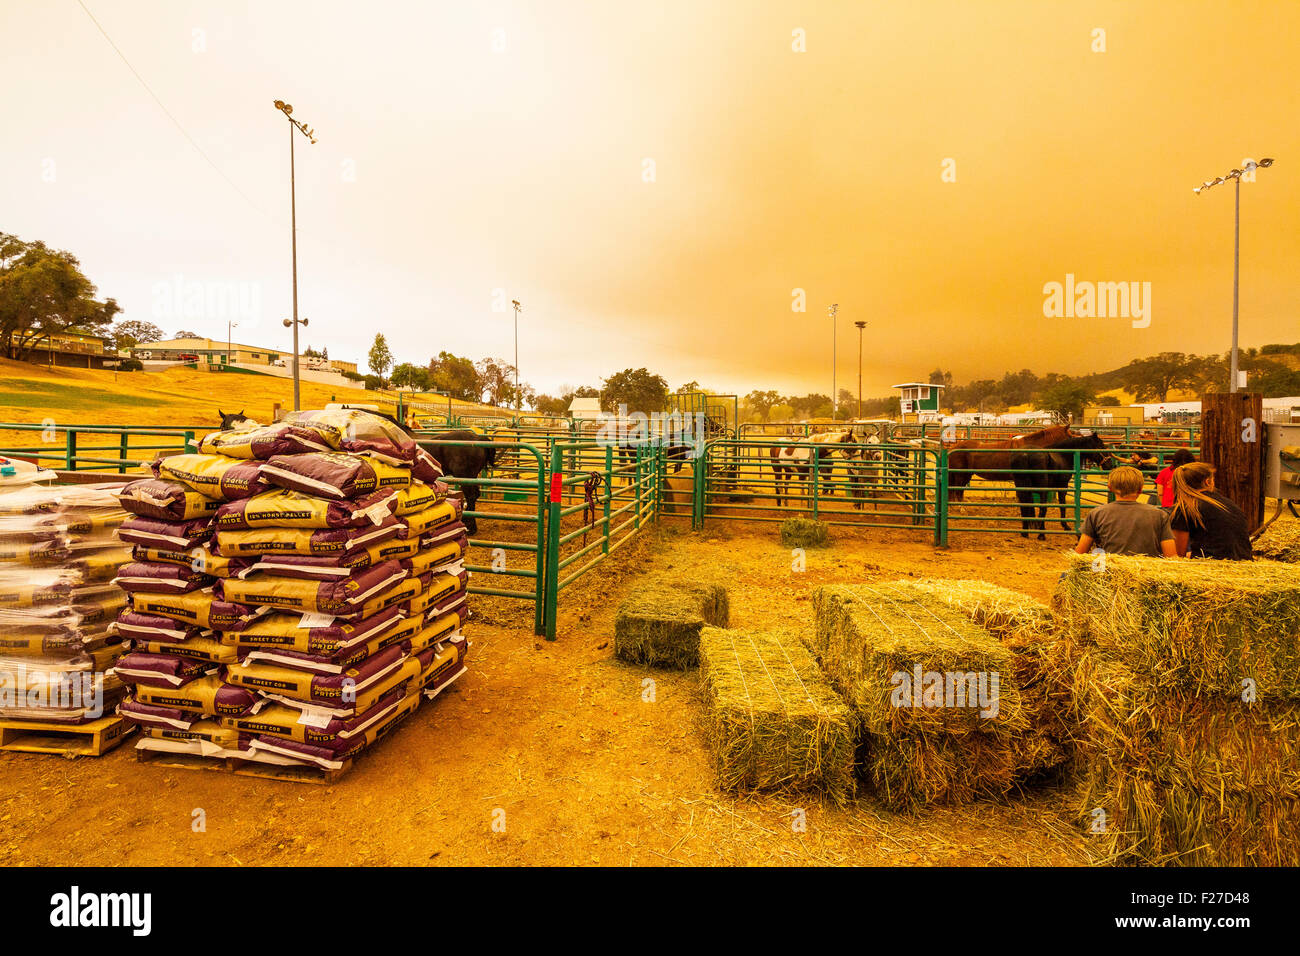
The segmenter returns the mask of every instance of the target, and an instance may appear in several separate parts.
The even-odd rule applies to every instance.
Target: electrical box
[[[1300,424],[1266,424],[1266,463],[1264,493],[1267,497],[1300,502],[1300,460],[1285,460],[1282,454],[1284,448],[1300,451]]]

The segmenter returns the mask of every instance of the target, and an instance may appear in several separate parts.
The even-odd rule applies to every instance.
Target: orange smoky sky
[[[522,377],[540,390],[590,383],[630,365],[719,390],[831,391],[833,330],[825,309],[839,303],[837,384],[857,390],[857,320],[865,320],[863,390],[869,397],[942,366],[962,381],[1024,367],[1073,373],[1105,369],[1160,350],[1223,351],[1230,345],[1233,200],[1231,185],[1194,195],[1191,187],[1256,157],[1278,161],[1242,187],[1241,333],[1243,346],[1299,339],[1298,257],[1300,4],[1289,2],[654,2],[131,2],[58,0],[0,6],[0,51],[9,79],[0,165],[1,229],[75,252],[93,281],[134,319],[225,338],[286,348],[289,305],[288,125],[271,101],[281,97],[318,133],[318,145],[297,139],[300,312],[312,320],[304,341],[362,363],[375,332],[384,331],[398,361],[424,362],[441,350],[513,360],[512,298],[523,301],[518,347]],[[1150,325],[1138,329],[1126,318],[1045,318],[1044,285],[1071,274],[1079,281],[1151,283]],[[190,287],[238,295],[175,296]]]

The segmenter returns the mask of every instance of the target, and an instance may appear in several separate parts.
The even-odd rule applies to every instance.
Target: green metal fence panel
[[[466,566],[473,576],[492,576],[506,580],[523,579],[532,583],[527,589],[471,582],[469,592],[534,602],[534,633],[542,634],[545,626],[547,517],[546,513],[547,465],[540,450],[526,443],[501,443],[486,439],[479,441],[449,441],[436,444],[512,450],[519,461],[506,477],[494,473],[473,478],[444,477],[445,482],[455,487],[476,487],[480,491],[476,508],[464,513],[478,521],[501,522],[501,534],[511,527],[533,525],[531,534],[525,527],[520,540],[487,537],[482,525],[470,541],[471,548],[487,549],[493,558],[486,565],[467,561]],[[496,553],[499,548],[504,556],[508,551],[532,556],[531,567],[517,568],[503,567]],[[416,439],[417,443],[427,448],[433,443]],[[531,461],[531,469],[524,466],[525,461]]]
[[[16,423],[0,423],[0,432],[38,433],[43,444],[0,448],[0,455],[27,460],[39,465],[70,471],[113,471],[124,475],[128,470],[142,468],[158,456],[195,451],[195,429],[178,427],[136,428],[123,426]]]
[[[659,444],[623,445],[586,442],[556,442],[551,448],[547,519],[545,636],[555,640],[560,593],[658,519],[661,486],[665,473],[665,451]],[[582,519],[565,527],[565,519],[580,515]]]
[[[832,524],[887,528],[934,530],[938,521],[936,490],[941,480],[938,467],[941,450],[897,444],[804,442],[795,440],[763,441],[720,439],[708,443],[697,479],[696,522],[699,526],[712,519],[777,522],[796,515],[809,515]],[[794,455],[793,459],[775,457],[781,450]]]

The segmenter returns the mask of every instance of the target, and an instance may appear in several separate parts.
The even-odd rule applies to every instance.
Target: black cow
[[[1103,450],[1107,447],[1099,434],[1090,432],[1059,441],[1046,450],[1037,451],[1013,450],[1010,455],[1009,465],[1014,474],[1006,476],[1014,480],[1022,524],[1021,536],[1027,538],[1030,531],[1036,530],[1038,540],[1045,540],[1045,523],[1049,496],[1055,495],[1062,529],[1068,533],[1074,530],[1065,520],[1065,493],[1072,480],[1075,456],[1069,452],[1076,449],[1085,450],[1079,458],[1101,469],[1111,456]]]
[[[494,465],[497,451],[495,446],[478,446],[441,444],[447,442],[472,441],[485,441],[484,436],[469,430],[454,430],[436,434],[426,439],[421,439],[419,444],[439,462],[446,477],[477,478],[484,469]],[[459,486],[463,493],[467,512],[475,509],[480,490],[477,484],[468,483]],[[470,534],[477,533],[476,519],[467,513],[463,520]]]

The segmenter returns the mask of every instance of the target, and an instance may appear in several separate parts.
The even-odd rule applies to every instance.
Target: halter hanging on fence
[[[596,505],[595,494],[603,480],[603,476],[595,472],[589,472],[583,484],[585,503],[584,518],[583,541],[584,548],[587,543],[587,533],[594,524]]]

